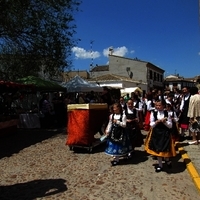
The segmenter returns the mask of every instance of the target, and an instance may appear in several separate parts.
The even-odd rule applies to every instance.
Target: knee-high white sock
[[[158,163],[158,164],[161,168],[163,166],[162,161],[162,157],[157,157]]]

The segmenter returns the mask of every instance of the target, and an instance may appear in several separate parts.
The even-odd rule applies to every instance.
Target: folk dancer
[[[189,90],[189,88],[187,87],[183,87],[182,90],[183,96],[181,101],[180,110],[179,122],[179,126],[181,130],[181,138],[183,139],[185,135],[185,131],[188,130],[189,124],[189,117],[187,116],[189,104],[190,96],[191,96]]]
[[[133,105],[133,100],[131,99],[129,99],[127,103],[127,106],[125,110],[126,119],[126,131],[128,134],[132,145],[133,151],[135,147],[140,147],[142,146],[144,142],[143,141],[143,136],[139,127],[139,122],[138,113],[136,109]],[[128,155],[128,158],[131,158],[132,156],[132,154],[130,152]]]
[[[108,137],[107,144],[107,148],[105,149],[105,153],[113,157],[113,158],[111,161],[111,165],[114,166],[118,164],[119,162],[119,158],[127,156],[128,154],[132,152],[132,146],[130,141],[129,136],[125,131],[126,123],[126,116],[123,111],[122,107],[120,103],[116,103],[114,104],[113,105],[113,114],[111,114],[109,118],[109,122],[106,128],[105,133]],[[121,136],[117,138],[114,137],[113,130],[117,127],[122,129],[122,136]]]
[[[158,163],[158,164],[155,169],[155,172],[160,172],[164,169],[163,168],[162,158],[164,158],[167,165],[170,169],[172,167],[171,162],[169,158],[174,156],[177,154],[176,153],[170,130],[172,127],[172,122],[171,118],[168,114],[168,112],[164,110],[165,102],[163,101],[157,100],[156,103],[156,111],[153,111],[150,116],[150,121],[151,131],[146,139],[145,146],[145,150],[150,154],[157,157]]]
[[[176,113],[173,108],[172,104],[168,103],[166,105],[166,109],[168,112],[168,114],[171,118],[172,122],[172,126],[171,130],[172,138],[174,142],[174,143],[180,140],[179,139],[180,134],[179,136],[178,122],[179,118],[177,117]]]
[[[153,96],[152,93],[148,93],[147,96],[146,111],[145,117],[144,128],[145,131],[149,131],[150,129],[150,118],[151,110],[152,112],[155,108],[153,100]]]

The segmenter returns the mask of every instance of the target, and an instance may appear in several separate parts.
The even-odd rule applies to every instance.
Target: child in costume
[[[122,157],[126,156],[128,153],[132,152],[132,145],[131,145],[129,137],[125,130],[126,124],[126,116],[123,111],[122,107],[120,103],[116,103],[114,104],[113,105],[113,114],[111,114],[109,118],[109,122],[105,131],[105,134],[108,135],[107,143],[107,147],[105,151],[105,153],[113,157],[113,158],[111,161],[112,166],[117,165],[119,162],[119,158]],[[114,134],[114,129],[117,130],[115,129],[121,130],[121,135],[118,135]]]
[[[171,161],[168,159],[176,155],[176,153],[170,129],[172,128],[172,122],[171,117],[165,109],[165,102],[162,100],[157,100],[155,104],[156,108],[156,111],[152,111],[150,117],[150,123],[151,129],[146,139],[145,146],[145,150],[150,154],[157,157],[158,163],[158,165],[154,171],[159,172],[163,170],[163,166],[162,159],[164,158],[168,167],[170,168],[171,166]]]
[[[140,129],[139,124],[138,112],[137,111],[133,104],[133,100],[131,99],[130,98],[127,102],[127,107],[125,109],[125,114],[127,119],[126,122],[126,131],[128,134],[132,145],[133,151],[135,147],[140,147],[142,146],[144,142],[143,141],[143,136]],[[131,158],[131,153],[129,153],[128,156],[128,158]]]

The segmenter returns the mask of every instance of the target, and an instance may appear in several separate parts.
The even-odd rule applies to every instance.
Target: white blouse
[[[150,111],[155,109],[155,107],[152,107],[152,101],[150,100],[148,100],[146,106],[147,104],[147,110]]]
[[[156,122],[154,121],[156,121],[154,117],[154,112],[151,112],[150,119],[150,125],[151,127],[155,127],[156,126]],[[171,115],[168,115],[168,119],[167,120],[164,124],[166,127],[171,128],[172,128],[172,120],[170,116]],[[159,120],[164,118],[165,117],[164,112],[165,111],[157,111],[157,119]]]
[[[173,114],[173,111],[168,111],[168,115],[172,118],[172,115],[175,122],[178,122],[179,118],[177,116],[175,111]]]
[[[121,114],[114,114],[114,119],[118,120],[117,121],[116,124],[118,124],[120,126],[125,128],[126,126],[126,116],[123,112],[122,119],[122,121],[120,121]],[[113,114],[112,113],[109,117],[109,122],[106,128],[106,132],[109,133],[111,131],[112,123],[112,118]]]
[[[143,104],[144,103],[140,102],[138,104],[138,108],[136,108],[136,110],[141,111],[143,110]],[[133,102],[134,106],[137,104],[137,102]]]

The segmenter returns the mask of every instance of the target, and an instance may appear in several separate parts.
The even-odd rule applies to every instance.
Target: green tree
[[[74,38],[76,26],[74,22],[74,12],[79,11],[80,0],[0,0],[0,76],[9,80],[14,80],[29,75],[36,75],[42,71],[47,73],[51,77],[71,66],[71,49],[79,40]]]

